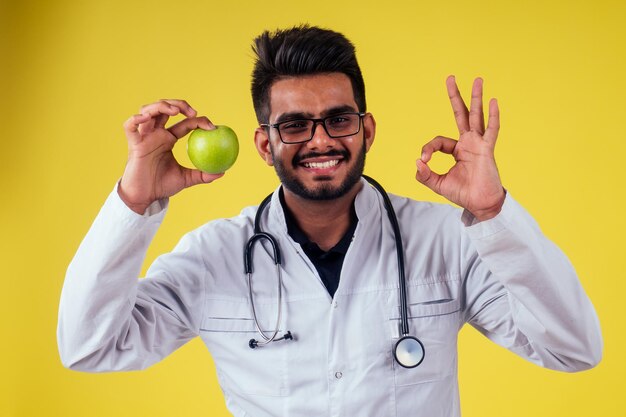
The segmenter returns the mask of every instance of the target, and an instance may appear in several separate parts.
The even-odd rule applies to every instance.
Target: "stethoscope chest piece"
[[[425,356],[425,352],[423,344],[415,337],[409,335],[405,335],[396,342],[393,352],[396,360],[400,365],[406,368],[414,368],[421,364]]]

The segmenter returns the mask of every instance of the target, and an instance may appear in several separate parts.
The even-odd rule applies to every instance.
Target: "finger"
[[[482,101],[483,99],[483,80],[480,78],[475,78],[472,89],[472,95],[469,114],[469,125],[470,129],[477,132],[482,135],[485,129],[484,126],[484,117]]]
[[[197,114],[196,110],[191,107],[185,100],[171,99],[163,99],[159,101],[166,103],[179,109],[179,112],[188,117],[195,117]],[[168,118],[166,115],[160,115],[156,117],[154,128],[164,128],[167,122]]]
[[[155,125],[155,121],[154,117],[150,117],[145,123],[140,124],[138,131],[141,136],[148,134],[154,130]]]
[[[129,141],[136,144],[140,139],[139,130],[139,126],[143,123],[147,122],[151,117],[147,114],[135,114],[128,119],[124,124],[124,130]]]
[[[168,103],[168,104],[176,107],[179,108],[180,112],[186,116],[187,117],[195,117],[197,114],[196,110],[189,105],[185,100],[173,99],[163,99],[160,101],[164,102]]]
[[[457,141],[453,139],[441,136],[437,136],[422,147],[421,161],[427,163],[431,158],[433,153],[438,152],[442,152],[448,154],[452,154],[456,146]]]
[[[416,162],[417,171],[416,174],[416,180],[429,188],[440,195],[440,184],[443,176],[436,173],[430,170],[429,166],[422,160],[418,159]]]
[[[486,141],[490,143],[495,144],[499,132],[500,124],[500,120],[499,109],[497,101],[494,97],[489,103],[489,110],[488,123],[487,128],[483,137]]]
[[[174,116],[180,113],[180,109],[165,102],[157,102],[140,107],[140,113],[150,115],[151,119],[139,126],[139,133],[142,135],[148,134],[156,128],[161,128],[166,124],[169,117]]]
[[[196,169],[182,168],[185,181],[185,188],[200,184],[206,183],[210,183],[223,176],[224,176],[224,173],[214,174],[209,174],[202,171]]]
[[[158,102],[145,105],[140,108],[140,113],[144,114],[148,114],[154,117],[161,115],[165,115],[172,116],[179,114],[182,110],[178,107],[170,104],[164,101],[160,101]]]
[[[455,79],[456,78],[452,75],[447,78],[446,83],[448,94],[452,107],[457,126],[460,134],[461,134],[469,130],[468,113],[467,107],[464,102],[461,96],[456,83]]]
[[[207,117],[204,116],[200,117],[193,117],[185,119],[175,124],[168,128],[168,129],[178,140],[186,135],[191,131],[195,129],[200,128],[207,130],[215,129],[215,126]]]
[[[153,123],[153,127],[156,129],[160,128],[164,128],[170,116],[168,115],[163,114],[159,114],[154,118]]]

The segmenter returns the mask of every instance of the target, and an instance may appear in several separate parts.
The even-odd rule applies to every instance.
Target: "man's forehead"
[[[270,121],[275,122],[276,118],[285,113],[305,113],[312,117],[316,117],[332,111],[336,108],[343,108],[347,110],[356,111],[358,107],[354,99],[353,89],[349,77],[342,73],[325,73],[312,75],[284,77],[274,82],[270,90]]]

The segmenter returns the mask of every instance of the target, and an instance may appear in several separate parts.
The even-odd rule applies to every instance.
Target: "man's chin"
[[[327,175],[318,175],[313,178],[314,181],[319,182],[328,182],[332,181],[333,178],[331,176]]]
[[[314,186],[306,186],[300,183],[295,187],[289,187],[295,185],[294,183],[289,184],[283,183],[285,187],[295,194],[305,199],[317,201],[324,201],[333,200],[342,197],[348,193],[354,185],[345,183],[339,184],[333,184],[329,179],[327,180],[319,179]]]

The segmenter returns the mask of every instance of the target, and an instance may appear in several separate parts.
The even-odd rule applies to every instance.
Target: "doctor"
[[[93,372],[142,369],[158,361],[194,337],[200,336],[213,356],[229,410],[236,416],[460,416],[457,376],[457,334],[466,322],[494,341],[537,365],[568,372],[591,368],[601,359],[602,341],[596,314],[565,255],[542,235],[537,225],[502,186],[493,155],[499,127],[499,109],[495,99],[489,102],[485,127],[481,79],[475,79],[468,111],[452,76],[445,81],[459,132],[457,139],[438,136],[425,145],[417,162],[416,180],[461,206],[463,210],[390,195],[404,245],[409,332],[423,343],[425,355],[418,367],[406,368],[395,362],[392,350],[401,334],[399,283],[394,234],[381,197],[362,177],[366,154],[374,143],[376,122],[366,108],[364,85],[351,42],[337,32],[306,26],[260,35],[255,41],[256,60],[252,83],[253,102],[260,126],[253,134],[257,150],[267,164],[274,167],[281,182],[259,219],[261,228],[275,237],[282,254],[282,297],[277,294],[277,273],[267,241],[254,249],[252,291],[260,330],[294,336],[250,350],[249,339],[258,338],[243,267],[243,249],[253,232],[257,207],[246,208],[236,218],[212,221],[183,237],[173,252],[157,258],[142,281],[137,279],[146,250],[165,214],[169,198],[186,187],[214,181],[220,177],[181,167],[170,152],[176,141],[196,127],[210,129],[214,126],[183,100],[164,100],[148,105],[124,124],[130,153],[123,177],[107,200],[68,268],[59,310],[58,343],[63,364],[72,369]],[[452,154],[456,162],[447,174],[436,174],[427,165],[435,151]],[[166,127],[169,117],[184,114],[182,122]]]

